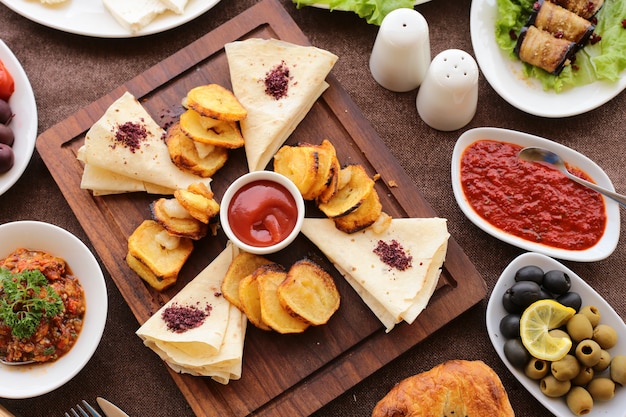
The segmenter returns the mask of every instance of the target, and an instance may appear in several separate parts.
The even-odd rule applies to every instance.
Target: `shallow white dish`
[[[619,239],[620,231],[620,208],[617,202],[604,197],[607,219],[607,224],[601,240],[594,246],[585,250],[575,251],[555,248],[525,240],[507,233],[491,225],[476,213],[468,202],[463,192],[460,177],[460,163],[463,152],[468,146],[476,141],[487,139],[515,144],[525,147],[530,146],[539,146],[550,150],[558,154],[569,164],[579,168],[589,175],[595,183],[614,192],[614,186],[604,171],[590,159],[568,147],[544,138],[516,131],[497,128],[475,128],[464,132],[457,141],[453,151],[451,166],[451,179],[454,195],[458,205],[467,217],[477,226],[491,235],[507,243],[527,250],[541,253],[559,259],[583,262],[590,262],[605,259],[615,250]]]
[[[571,279],[571,290],[579,293],[582,299],[582,305],[596,305],[601,315],[600,323],[607,324],[613,327],[618,333],[618,344],[608,351],[613,355],[626,354],[626,326],[621,318],[603,298],[579,276],[565,266],[553,259],[544,255],[530,252],[521,255],[515,259],[505,268],[493,289],[486,311],[486,320],[487,330],[491,341],[496,351],[509,370],[532,395],[556,416],[573,416],[563,398],[549,398],[542,393],[539,387],[539,382],[530,379],[520,370],[512,366],[504,355],[504,345],[506,338],[500,334],[499,325],[500,321],[507,313],[502,304],[502,297],[506,290],[513,285],[515,272],[522,267],[528,265],[537,265],[546,272],[550,270],[560,270],[566,272]],[[624,416],[626,408],[626,389],[617,386],[615,397],[609,401],[603,402],[595,402],[592,411],[585,415],[589,417],[600,416]]]
[[[14,366],[0,365],[0,397],[17,399],[30,398],[48,393],[61,386],[74,377],[90,359],[98,346],[105,327],[108,305],[107,291],[102,271],[96,259],[84,243],[67,231],[55,225],[33,221],[19,221],[0,225],[0,258],[3,258],[18,248],[23,247],[35,250],[42,250],[64,259],[69,267],[82,284],[85,294],[87,308],[83,328],[75,344],[70,351],[54,362],[41,364]]]
[[[619,81],[613,83],[600,81],[559,93],[544,91],[539,81],[525,77],[522,72],[522,65],[520,61],[512,61],[497,45],[495,37],[495,22],[497,14],[497,5],[496,0],[473,0],[471,5],[470,18],[470,29],[472,43],[476,59],[484,76],[492,87],[502,98],[515,107],[530,114],[552,118],[565,117],[584,113],[604,104],[613,98],[626,88],[626,76],[622,76]]]
[[[70,33],[95,37],[108,38],[128,38],[158,33],[177,27],[184,24],[206,12],[217,4],[221,0],[190,0],[185,9],[184,14],[180,15],[169,11],[159,16],[139,32],[132,33],[120,25],[106,9],[101,0],[68,0],[63,4],[56,6],[46,6],[35,0],[31,1],[21,0],[0,0],[6,6],[22,16],[39,24]]]
[[[4,42],[0,39],[0,59],[14,79],[15,85],[15,91],[9,100],[12,111],[15,115],[9,125],[13,131],[15,138],[13,147],[14,155],[14,166],[8,171],[0,175],[0,196],[13,186],[22,175],[31,159],[35,146],[37,136],[38,122],[37,108],[33,91],[27,76],[16,57]]]

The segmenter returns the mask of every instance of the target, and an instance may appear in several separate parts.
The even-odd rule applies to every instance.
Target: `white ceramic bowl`
[[[61,386],[74,377],[88,362],[98,346],[105,327],[108,306],[107,291],[102,271],[95,257],[83,242],[67,231],[57,226],[37,221],[20,221],[0,225],[0,258],[4,258],[16,249],[22,247],[34,250],[41,250],[64,259],[69,267],[82,284],[85,294],[87,307],[83,328],[75,344],[70,351],[54,362],[41,364],[14,366],[0,365],[0,397],[17,399],[30,398],[48,393]]]
[[[581,169],[592,178],[595,183],[608,189],[614,191],[612,183],[604,171],[590,159],[570,148],[553,141],[517,131],[488,127],[471,129],[463,133],[457,141],[453,151],[451,166],[451,179],[453,191],[458,205],[466,216],[477,226],[489,234],[505,242],[523,249],[541,253],[559,259],[583,262],[591,262],[606,259],[615,249],[619,240],[620,230],[620,206],[613,200],[604,197],[607,221],[604,233],[600,241],[590,248],[583,250],[569,250],[556,248],[526,240],[507,233],[500,229],[493,226],[477,214],[469,203],[463,192],[460,173],[460,163],[463,152],[469,145],[479,140],[492,140],[516,144],[523,147],[536,146],[548,149],[558,154],[568,163]]]
[[[221,202],[220,217],[221,226],[228,237],[234,245],[247,252],[257,254],[270,254],[281,250],[287,247],[296,238],[300,231],[304,218],[305,210],[304,201],[300,192],[294,183],[286,177],[272,171],[254,171],[246,174],[240,177],[231,184],[225,192]],[[286,238],[279,242],[270,246],[254,246],[243,242],[233,231],[229,222],[228,213],[233,196],[244,186],[253,182],[264,180],[271,181],[283,186],[292,196],[296,203],[297,213],[297,217],[294,228]]]
[[[607,324],[613,327],[618,333],[618,344],[609,350],[612,356],[626,354],[626,326],[623,320],[607,302],[590,286],[578,275],[557,261],[547,256],[532,252],[521,255],[515,259],[505,268],[495,286],[490,297],[486,311],[486,323],[489,336],[495,350],[509,370],[529,392],[551,412],[556,416],[574,416],[567,406],[564,398],[549,398],[542,393],[539,386],[539,382],[528,378],[523,371],[512,366],[504,355],[504,345],[507,339],[500,333],[499,326],[500,321],[507,313],[502,304],[502,296],[514,283],[515,272],[526,265],[537,265],[545,271],[558,270],[566,272],[571,280],[571,291],[575,291],[581,296],[582,306],[593,305],[597,307],[601,315],[600,323]],[[596,401],[591,412],[585,415],[588,417],[599,416],[624,416],[626,407],[626,388],[617,386],[614,398],[605,402]]]

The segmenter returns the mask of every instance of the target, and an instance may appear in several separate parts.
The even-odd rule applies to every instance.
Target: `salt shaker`
[[[371,73],[374,79],[383,87],[394,92],[404,92],[412,90],[418,87],[425,77],[431,58],[428,25],[424,17],[414,9],[406,8],[398,8],[386,15],[382,22],[373,47],[369,63]]]
[[[471,121],[475,114],[477,108],[478,92],[478,67],[473,57],[466,52],[458,49],[449,49],[440,53],[433,59],[417,94],[416,103],[418,112],[423,121],[433,128],[442,131],[450,131],[460,129]]]

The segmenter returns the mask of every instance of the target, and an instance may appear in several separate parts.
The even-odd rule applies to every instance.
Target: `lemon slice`
[[[520,335],[523,344],[532,356],[538,359],[542,359],[548,361],[556,361],[562,359],[569,351],[572,345],[571,339],[565,336],[561,337],[556,337],[549,334],[549,331],[559,327],[566,323],[576,312],[573,308],[564,306],[553,299],[538,300],[525,309],[521,317],[520,324]]]

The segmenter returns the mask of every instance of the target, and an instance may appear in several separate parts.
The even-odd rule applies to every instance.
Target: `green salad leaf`
[[[539,68],[523,63],[523,72],[527,77],[539,79],[544,90],[552,90],[556,92],[561,92],[574,87],[588,84],[601,80],[615,82],[620,79],[621,74],[626,67],[626,30],[622,24],[622,20],[626,19],[626,0],[606,0],[596,17],[597,21],[595,34],[600,36],[601,40],[593,45],[589,44],[577,52],[575,65],[566,66],[558,77]],[[500,48],[504,51],[513,59],[517,60],[514,51],[516,41],[510,33],[518,34],[526,22],[532,11],[534,0],[497,0],[498,16],[495,23],[495,31],[496,41]]]
[[[368,23],[380,26],[385,16],[392,11],[399,8],[413,8],[414,4],[414,0],[293,0],[298,8],[319,4],[327,5],[331,11],[336,9],[355,12],[360,17],[366,19]]]
[[[28,270],[15,274],[5,268],[0,268],[0,323],[10,327],[14,336],[20,338],[27,338],[33,335],[43,318],[50,318],[62,312],[64,308],[60,295],[50,286],[46,277],[38,270]]]

